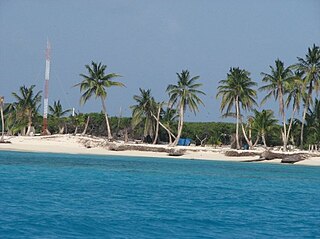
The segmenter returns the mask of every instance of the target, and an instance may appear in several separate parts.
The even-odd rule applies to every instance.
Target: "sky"
[[[79,74],[86,74],[85,65],[95,61],[107,65],[107,73],[118,73],[123,77],[116,79],[126,84],[125,88],[109,88],[107,99],[108,114],[112,116],[131,116],[130,106],[135,104],[133,95],[139,94],[139,88],[150,89],[156,101],[168,101],[167,86],[178,82],[176,73],[188,69],[192,76],[200,76],[199,83],[203,84],[201,89],[207,94],[201,98],[206,106],[200,106],[197,115],[186,111],[186,121],[222,121],[220,109],[220,99],[216,98],[219,81],[225,79],[230,67],[239,67],[251,72],[251,78],[261,86],[261,72],[269,72],[270,67],[278,57],[286,66],[296,63],[298,57],[304,57],[308,48],[315,44],[320,46],[320,0],[147,0],[0,0],[0,95],[4,96],[6,102],[13,102],[12,92],[17,92],[22,85],[29,86],[36,85],[35,91],[43,91],[44,83],[46,42],[48,38],[52,46],[49,88],[49,105],[55,101],[60,100],[64,108],[74,108],[81,113],[101,111],[101,101],[93,98],[84,105],[80,105],[80,89],[73,86],[82,80]],[[262,108],[274,110],[277,115],[278,107],[274,101],[270,100]],[[263,97],[265,92],[259,92],[259,103]]]

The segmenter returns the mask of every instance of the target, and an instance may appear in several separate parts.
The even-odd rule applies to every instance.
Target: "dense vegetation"
[[[177,74],[177,82],[168,86],[166,90],[169,98],[167,102],[159,102],[152,96],[151,89],[139,89],[139,94],[133,96],[135,104],[131,106],[132,112],[132,118],[109,117],[107,113],[107,93],[114,86],[125,86],[120,82],[114,81],[119,75],[115,73],[105,73],[107,67],[101,63],[93,63],[85,66],[88,75],[80,74],[82,81],[75,86],[80,88],[82,104],[93,97],[101,99],[102,113],[76,114],[70,115],[70,109],[63,109],[59,100],[49,107],[48,129],[52,133],[78,133],[99,136],[104,136],[109,140],[117,139],[128,140],[142,140],[152,144],[167,142],[174,147],[178,143],[180,137],[189,138],[197,145],[211,144],[212,145],[231,144],[231,147],[239,149],[242,147],[253,148],[258,144],[265,146],[282,145],[285,151],[288,144],[305,148],[312,144],[320,144],[320,103],[316,96],[320,89],[320,48],[314,44],[307,52],[304,58],[298,57],[296,64],[286,66],[281,60],[276,59],[274,65],[270,65],[270,71],[261,73],[264,85],[256,90],[257,84],[250,77],[250,71],[236,67],[231,67],[225,78],[219,82],[217,97],[220,101],[220,109],[224,117],[232,117],[236,119],[236,123],[195,123],[184,122],[184,115],[187,110],[196,114],[198,110],[198,106],[203,103],[200,97],[206,93],[201,90],[200,76],[192,76],[187,69]],[[0,105],[2,134],[1,141],[5,132],[9,135],[30,135],[42,132],[42,117],[38,114],[41,100],[41,92],[34,92],[34,85],[29,87],[21,86],[18,92],[12,92],[16,102],[5,104],[4,98],[0,96]],[[276,119],[272,110],[268,109],[258,110],[257,94],[258,90],[265,93],[261,106],[268,99],[273,99],[278,102],[280,122]],[[250,116],[245,118],[243,112]]]

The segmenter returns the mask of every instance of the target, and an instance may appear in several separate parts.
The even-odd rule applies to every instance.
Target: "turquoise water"
[[[0,238],[287,238],[320,237],[320,167],[312,167],[289,165],[222,162],[124,157],[23,153],[1,151],[0,159]]]

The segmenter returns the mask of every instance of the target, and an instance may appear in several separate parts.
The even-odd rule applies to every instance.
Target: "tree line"
[[[182,70],[180,74],[176,72],[177,82],[167,86],[168,102],[158,101],[152,96],[151,89],[139,88],[138,94],[133,96],[135,104],[130,107],[132,111],[132,117],[115,120],[113,116],[110,124],[106,102],[108,90],[112,87],[122,87],[125,85],[115,79],[121,76],[115,73],[106,73],[107,66],[100,63],[93,62],[89,65],[85,65],[86,74],[80,74],[82,81],[74,86],[79,88],[81,93],[80,102],[84,104],[93,97],[101,100],[102,110],[101,114],[75,114],[71,116],[66,116],[71,109],[64,110],[59,100],[49,107],[50,130],[55,133],[70,132],[71,128],[76,134],[81,127],[83,133],[90,133],[96,135],[106,135],[108,140],[112,140],[116,137],[133,138],[139,138],[153,144],[165,141],[173,146],[177,145],[181,137],[189,137],[201,144],[205,142],[213,144],[230,143],[234,148],[239,149],[245,145],[251,149],[261,143],[264,147],[282,144],[284,151],[291,144],[303,148],[310,144],[318,144],[320,137],[320,103],[315,95],[320,89],[320,51],[318,46],[314,45],[308,49],[304,58],[297,57],[297,63],[287,66],[281,60],[276,59],[274,65],[270,65],[270,71],[261,73],[262,81],[264,85],[256,89],[257,83],[250,78],[250,71],[236,67],[231,67],[225,79],[219,81],[218,92],[216,96],[220,101],[220,109],[224,117],[234,117],[236,122],[224,131],[213,131],[208,128],[203,128],[201,132],[197,131],[203,123],[184,123],[184,117],[187,110],[195,114],[199,111],[199,105],[204,105],[201,96],[206,94],[201,90],[200,76],[192,76],[188,70]],[[41,125],[34,124],[40,117],[38,112],[41,100],[41,91],[34,93],[34,85],[29,87],[21,86],[18,92],[11,93],[16,101],[9,104],[4,104],[4,98],[0,98],[0,104],[2,120],[2,136],[5,128],[8,134],[19,134],[30,135],[32,125],[41,130]],[[258,110],[270,97],[278,102],[279,114],[281,118],[280,123],[276,118],[273,111],[269,109]],[[265,92],[265,95],[261,103],[257,103],[257,91]],[[102,114],[105,121],[93,127],[95,121],[101,121]],[[245,118],[244,113],[249,116]],[[233,128],[235,132],[229,130]],[[215,132],[219,132],[218,136]]]

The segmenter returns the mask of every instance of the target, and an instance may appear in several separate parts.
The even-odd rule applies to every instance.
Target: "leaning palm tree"
[[[26,118],[27,120],[27,131],[26,135],[30,135],[31,131],[32,123],[33,123],[32,118],[34,117],[38,110],[40,106],[41,98],[41,91],[40,91],[35,94],[34,91],[35,85],[30,85],[32,86],[28,88],[25,86],[21,86],[19,90],[21,95],[16,94],[18,93],[13,92],[12,94],[17,101],[13,103],[17,112],[19,118],[23,119]]]
[[[239,124],[242,119],[240,109],[240,105],[243,110],[250,110],[256,103],[257,92],[252,88],[257,85],[256,82],[253,82],[250,77],[250,73],[247,71],[238,67],[235,68],[230,68],[229,72],[226,79],[219,82],[217,97],[221,97],[221,104],[220,108],[221,112],[226,111],[225,116],[235,115],[231,111],[233,106],[235,107],[236,115],[236,148],[240,150],[239,133]]]
[[[257,132],[258,136],[261,136],[264,147],[267,147],[266,138],[267,134],[271,132],[275,127],[277,122],[277,119],[274,118],[274,115],[272,110],[263,110],[260,112],[256,110],[254,110],[254,112],[253,123],[252,128]]]
[[[80,103],[85,104],[93,95],[96,98],[100,98],[102,105],[103,112],[105,116],[108,138],[110,140],[112,139],[112,135],[109,122],[108,117],[105,100],[107,96],[107,88],[114,86],[124,86],[124,84],[120,82],[115,81],[111,80],[117,77],[121,76],[115,73],[105,74],[105,69],[106,71],[107,65],[102,65],[101,61],[99,64],[92,61],[91,65],[85,65],[89,75],[81,74],[80,75],[83,79],[83,81],[75,85],[80,87],[80,92],[84,92],[80,99]]]
[[[64,128],[65,128],[62,123],[61,118],[62,117],[66,114],[72,110],[69,109],[65,110],[64,111],[60,102],[60,100],[57,101],[54,101],[54,104],[51,106],[49,106],[49,110],[50,114],[53,118],[54,119],[58,121],[59,133],[60,134],[62,134],[64,132]]]
[[[155,130],[155,125],[156,119],[152,116],[155,116],[158,108],[155,99],[152,97],[150,89],[146,90],[139,88],[140,94],[141,95],[134,95],[133,98],[136,102],[136,105],[131,106],[132,112],[132,123],[133,127],[135,127],[144,120],[144,130],[143,135],[145,138],[148,134],[151,137],[153,137]]]
[[[178,130],[177,136],[171,146],[176,146],[181,136],[183,127],[184,119],[184,114],[188,106],[188,109],[195,114],[198,110],[198,105],[200,104],[204,105],[202,101],[198,96],[199,94],[206,95],[203,91],[197,89],[203,85],[195,82],[201,77],[199,76],[191,77],[189,70],[182,70],[182,73],[177,73],[178,81],[176,85],[171,84],[167,87],[167,91],[169,94],[169,103],[172,107],[172,105],[176,105],[179,113]]]
[[[314,91],[318,92],[320,88],[320,49],[317,45],[316,47],[314,44],[312,48],[308,48],[308,52],[305,57],[305,59],[298,57],[298,62],[294,67],[300,70],[303,74],[304,81],[306,90],[307,90],[307,95],[305,99],[304,109],[303,112],[301,126],[300,143],[300,147],[303,148],[304,138],[304,127],[306,115],[309,107],[312,103],[312,97],[313,91]]]
[[[279,102],[279,112],[282,117],[283,128],[282,130],[283,150],[286,151],[287,147],[287,129],[286,120],[285,107],[285,103],[284,96],[288,93],[288,89],[293,79],[293,74],[290,67],[285,67],[283,62],[278,59],[275,62],[275,67],[270,66],[271,72],[270,74],[261,72],[261,74],[263,77],[262,81],[268,83],[258,89],[262,91],[267,91],[267,95],[262,99],[262,105],[268,99],[272,96]]]
[[[2,96],[0,96],[0,105],[1,121],[2,130],[0,142],[4,142],[4,127],[5,129],[4,122],[4,116],[3,112],[4,102],[4,97]]]

